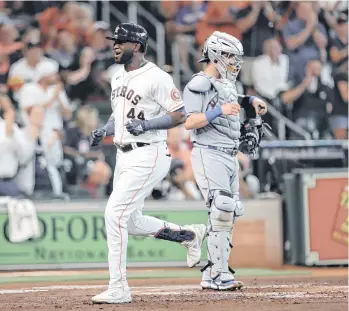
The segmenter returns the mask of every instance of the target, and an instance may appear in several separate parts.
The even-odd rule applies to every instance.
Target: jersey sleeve
[[[156,83],[153,86],[153,96],[156,102],[168,112],[172,112],[184,107],[184,104],[181,95],[179,91],[176,87],[171,76],[164,72],[164,74],[158,76]]]
[[[199,93],[195,93],[189,90],[186,86],[183,93],[183,99],[187,116],[188,116],[193,113],[198,113],[203,112],[203,104],[202,95]]]

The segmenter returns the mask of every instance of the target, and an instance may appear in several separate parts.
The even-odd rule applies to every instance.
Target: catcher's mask
[[[235,82],[238,75],[241,69],[243,63],[242,56],[244,55],[243,51],[243,47],[240,41],[235,37],[223,32],[215,31],[206,41],[204,45],[203,52],[203,58],[198,61],[201,62],[207,62],[211,61],[215,66],[218,71],[222,77],[227,79],[233,82]]]

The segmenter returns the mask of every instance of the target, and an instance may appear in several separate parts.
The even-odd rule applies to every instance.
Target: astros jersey
[[[141,135],[135,136],[128,132],[125,125],[128,120],[135,119],[146,120],[160,117],[164,115],[168,112],[176,111],[184,105],[179,92],[175,86],[172,77],[150,61],[141,68],[128,72],[123,67],[114,74],[111,83],[112,90],[111,95],[111,104],[115,121],[115,129],[114,144],[123,145],[135,142],[152,143],[166,140],[167,136],[167,130],[156,130],[148,131]]]

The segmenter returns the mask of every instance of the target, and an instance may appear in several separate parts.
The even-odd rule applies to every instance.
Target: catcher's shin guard
[[[201,286],[205,289],[230,290],[242,287],[241,282],[235,281],[232,271],[228,265],[230,250],[231,231],[233,226],[234,210],[238,208],[237,203],[231,194],[223,191],[214,191],[210,201],[210,208],[208,229],[207,246],[208,257],[209,263],[202,269],[203,275]]]

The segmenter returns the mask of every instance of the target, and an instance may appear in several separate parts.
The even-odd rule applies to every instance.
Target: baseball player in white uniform
[[[127,303],[132,301],[131,294],[126,278],[126,266],[128,234],[134,235],[149,236],[174,242],[180,243],[187,248],[187,263],[189,267],[194,267],[200,260],[202,243],[205,236],[206,225],[190,225],[182,227],[142,214],[145,199],[156,185],[166,176],[170,168],[171,158],[166,146],[167,130],[184,122],[185,118],[184,105],[179,92],[175,86],[172,78],[153,63],[145,60],[144,55],[147,47],[148,35],[144,27],[131,23],[122,23],[116,28],[113,36],[107,38],[114,41],[114,51],[116,63],[123,64],[122,68],[116,72],[111,82],[112,87],[111,102],[113,113],[106,125],[102,128],[91,132],[91,146],[97,145],[106,136],[114,135],[114,143],[117,148],[117,158],[114,178],[113,191],[109,199],[105,212],[105,221],[109,254],[108,258],[110,278],[108,290],[92,298],[93,303]]]

